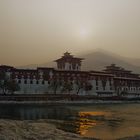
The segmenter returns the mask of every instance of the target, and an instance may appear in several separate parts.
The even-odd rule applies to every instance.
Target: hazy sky
[[[140,58],[140,0],[0,0],[0,64],[19,65],[31,64],[38,63],[43,63],[58,58],[61,54],[67,50],[75,54],[83,53],[86,51],[91,51],[97,48],[100,48],[114,52],[123,56],[136,57]]]

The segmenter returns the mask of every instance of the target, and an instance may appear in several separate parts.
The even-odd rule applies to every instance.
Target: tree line
[[[66,80],[62,80],[57,79],[53,80],[50,80],[49,83],[49,90],[51,90],[55,95],[59,89],[60,94],[61,93],[69,93],[73,90],[75,89],[76,94],[79,94],[80,90],[82,89],[86,91],[88,91],[92,90],[92,86],[89,82],[85,81],[84,82],[79,80],[74,81]],[[74,87],[75,86],[77,87]]]

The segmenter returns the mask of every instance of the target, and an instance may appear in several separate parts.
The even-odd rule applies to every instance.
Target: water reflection
[[[75,111],[72,110],[67,108],[67,110],[65,107],[49,106],[39,106],[33,105],[35,106],[31,105],[1,105],[0,108],[0,118],[10,119],[25,120],[29,120],[46,119],[52,119],[63,120],[67,120],[67,118],[73,116]]]
[[[102,122],[98,120],[104,120],[104,116],[108,113],[104,112],[101,112],[101,111],[99,112],[79,112],[78,115],[78,119],[76,121],[76,125],[77,123],[76,128],[77,126],[76,133],[82,134],[80,135],[85,135],[88,130],[89,129],[99,124],[100,123]]]
[[[86,134],[89,130],[90,129],[100,125],[104,125],[102,124],[107,123],[110,128],[110,130],[114,130],[113,131],[118,127],[116,126],[120,126],[123,122],[124,120],[119,118],[115,118],[115,116],[112,120],[112,114],[110,112],[100,111],[96,112],[98,111],[93,112],[95,111],[88,112],[90,111],[86,112],[86,111],[84,112],[77,112],[77,114],[74,120],[70,121],[65,121],[65,123],[61,124],[61,129],[62,129],[72,132],[82,135],[86,135]],[[94,131],[93,132],[94,134]]]
[[[75,129],[76,127],[75,132],[76,133],[81,135],[85,135],[89,128],[90,128],[97,125],[97,121],[95,120],[91,120],[87,118],[84,118],[80,117],[80,118],[76,120],[73,124],[75,124]]]

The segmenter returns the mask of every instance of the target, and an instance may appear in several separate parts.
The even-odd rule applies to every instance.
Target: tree
[[[6,75],[5,72],[1,71],[0,72],[0,82],[5,79]]]
[[[62,84],[60,80],[54,80],[50,81],[50,83],[49,88],[53,90],[54,94],[56,94],[57,90],[61,85]]]
[[[77,82],[76,80],[77,90],[77,94],[79,94],[80,90],[81,89],[85,89],[83,90],[88,91],[92,90],[92,86],[89,82],[85,81],[82,81],[78,80]]]
[[[8,77],[7,76],[5,72],[1,71],[0,74],[0,88],[3,94],[9,93],[13,94],[14,92],[19,90],[20,88],[16,81],[11,79]]]
[[[70,81],[66,81],[63,83],[63,87],[61,92],[63,93],[65,91],[69,93],[73,90],[73,83]]]
[[[85,90],[88,91],[92,90],[92,85],[91,84],[87,82],[85,85]]]
[[[82,89],[84,86],[83,82],[78,80],[76,83],[78,88],[77,90],[77,94],[79,94],[81,88]]]
[[[16,91],[20,90],[20,88],[16,81],[14,80],[10,80],[8,81],[7,82],[7,88],[8,92],[10,92],[12,94]]]
[[[0,71],[0,87],[1,91],[5,94],[5,89],[6,81],[5,83],[6,79],[6,75],[4,71]]]

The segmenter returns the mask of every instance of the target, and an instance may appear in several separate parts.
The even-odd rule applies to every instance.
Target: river
[[[17,104],[0,104],[0,118],[3,119],[25,120],[33,120],[46,119],[55,120],[62,123],[57,124],[57,127],[66,131],[76,133],[82,135],[86,137],[90,137],[99,138],[105,140],[113,139],[132,136],[139,135],[140,135],[140,104],[129,104],[122,103],[120,104],[108,104],[78,105],[49,105],[45,104],[39,105],[27,104],[29,105]]]

